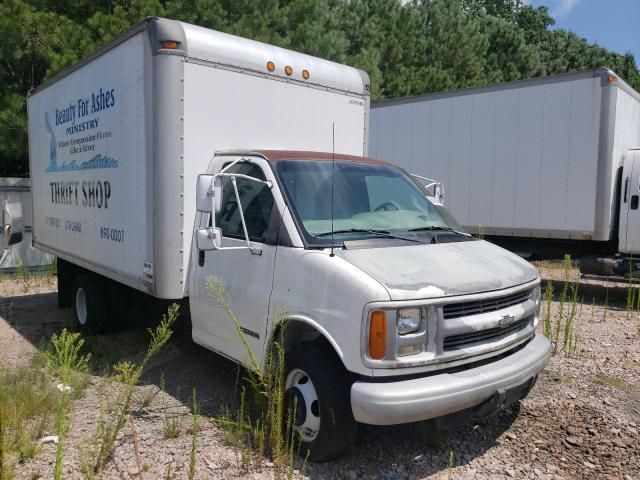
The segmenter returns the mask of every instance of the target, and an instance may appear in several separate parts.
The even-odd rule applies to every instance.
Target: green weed
[[[543,329],[544,333],[550,340],[552,344],[552,351],[554,355],[560,352],[570,355],[577,352],[579,339],[576,322],[580,312],[578,305],[578,300],[579,286],[577,281],[572,280],[571,270],[572,266],[571,257],[566,254],[563,261],[564,281],[558,297],[558,306],[556,314],[552,316],[551,307],[553,296],[553,287],[548,283],[545,289],[544,299],[545,305],[545,309],[543,321]],[[580,302],[580,310],[582,305]]]
[[[206,289],[226,311],[233,324],[247,355],[248,363],[240,393],[240,405],[235,417],[228,412],[220,418],[218,423],[227,431],[227,440],[236,447],[236,457],[240,467],[247,469],[254,453],[261,456],[270,455],[273,460],[275,478],[291,478],[294,471],[294,453],[297,444],[293,429],[293,412],[285,412],[284,392],[285,354],[282,335],[284,329],[280,329],[281,335],[272,345],[267,354],[264,368],[261,367],[250,346],[247,338],[225,297],[223,282],[213,276],[206,281]],[[247,408],[247,400],[251,404],[252,408]],[[284,323],[283,317],[277,321]]]
[[[89,362],[91,358],[91,354],[82,355],[81,352],[85,342],[80,333],[76,332],[73,333],[63,329],[59,335],[54,333],[50,339],[49,346],[44,352],[45,358],[50,366],[62,381],[64,385],[70,385],[76,390],[81,391],[87,384],[87,376],[89,369]]]
[[[192,436],[188,476],[188,480],[193,480],[195,476],[196,468],[197,437],[197,435],[199,428],[199,407],[195,388],[193,388],[192,395],[192,426],[191,424]]]
[[[172,326],[178,317],[179,309],[178,304],[173,304],[169,308],[159,325],[154,329],[148,329],[150,341],[142,361],[138,365],[128,361],[120,362],[114,366],[114,373],[113,380],[121,384],[113,406],[113,411],[111,415],[105,415],[105,408],[101,405],[101,417],[95,432],[90,447],[83,452],[84,460],[83,472],[86,478],[94,478],[102,472],[114,449],[116,440],[119,433],[125,426],[130,410],[134,391],[149,361],[157,354],[170,338],[172,334]]]
[[[51,379],[47,372],[34,363],[29,365],[9,368],[0,366],[0,480],[13,478],[15,462],[20,462],[36,455],[38,447],[38,441],[44,431],[49,429],[51,421],[50,412],[59,411],[62,394],[52,384]]]
[[[607,386],[615,388],[619,390],[625,390],[630,386],[625,382],[617,377],[601,374],[593,378],[593,383],[597,385]]]
[[[30,287],[31,281],[31,276],[29,272],[27,267],[22,260],[19,260],[16,266],[15,275],[16,280],[21,284],[24,293],[27,293]]]

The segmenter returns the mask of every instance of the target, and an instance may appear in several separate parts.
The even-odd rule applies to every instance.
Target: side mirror
[[[203,229],[198,229],[196,233],[196,245],[198,250],[202,251],[217,250],[221,248],[221,242],[222,234],[220,228],[205,228]]]
[[[196,203],[197,211],[205,213],[212,213],[212,198],[214,193],[211,187],[212,185],[214,176],[202,174],[198,176],[196,188]]]
[[[24,226],[24,221],[22,211],[22,205],[18,202],[6,202],[3,207],[3,214],[1,243],[0,247],[5,249],[12,245],[22,241]]]
[[[220,176],[203,174],[198,176],[196,191],[196,198],[197,209],[199,212],[210,213],[214,212],[219,213],[221,209],[222,201],[222,179]]]

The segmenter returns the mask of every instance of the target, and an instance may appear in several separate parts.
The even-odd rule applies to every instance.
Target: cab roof
[[[369,157],[336,153],[292,150],[229,150],[231,151],[217,152],[222,155],[249,155],[260,156],[270,162],[274,162],[282,160],[315,161],[332,161],[332,160],[386,165],[396,167],[396,166],[389,162]]]

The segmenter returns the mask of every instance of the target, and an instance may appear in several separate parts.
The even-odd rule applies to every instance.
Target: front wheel
[[[295,350],[287,355],[287,364],[285,382],[285,410],[287,417],[292,412],[293,428],[301,444],[301,453],[304,458],[308,454],[310,460],[318,462],[327,461],[340,456],[350,448],[355,441],[357,426],[352,414],[350,400],[350,389],[351,383],[342,365],[333,353],[314,346],[309,348]]]

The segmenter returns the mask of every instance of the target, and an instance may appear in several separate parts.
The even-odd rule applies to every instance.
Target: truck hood
[[[371,276],[387,289],[392,300],[410,300],[476,293],[512,287],[536,279],[538,275],[535,268],[517,255],[483,240],[462,242],[359,249],[335,251],[337,255]]]

